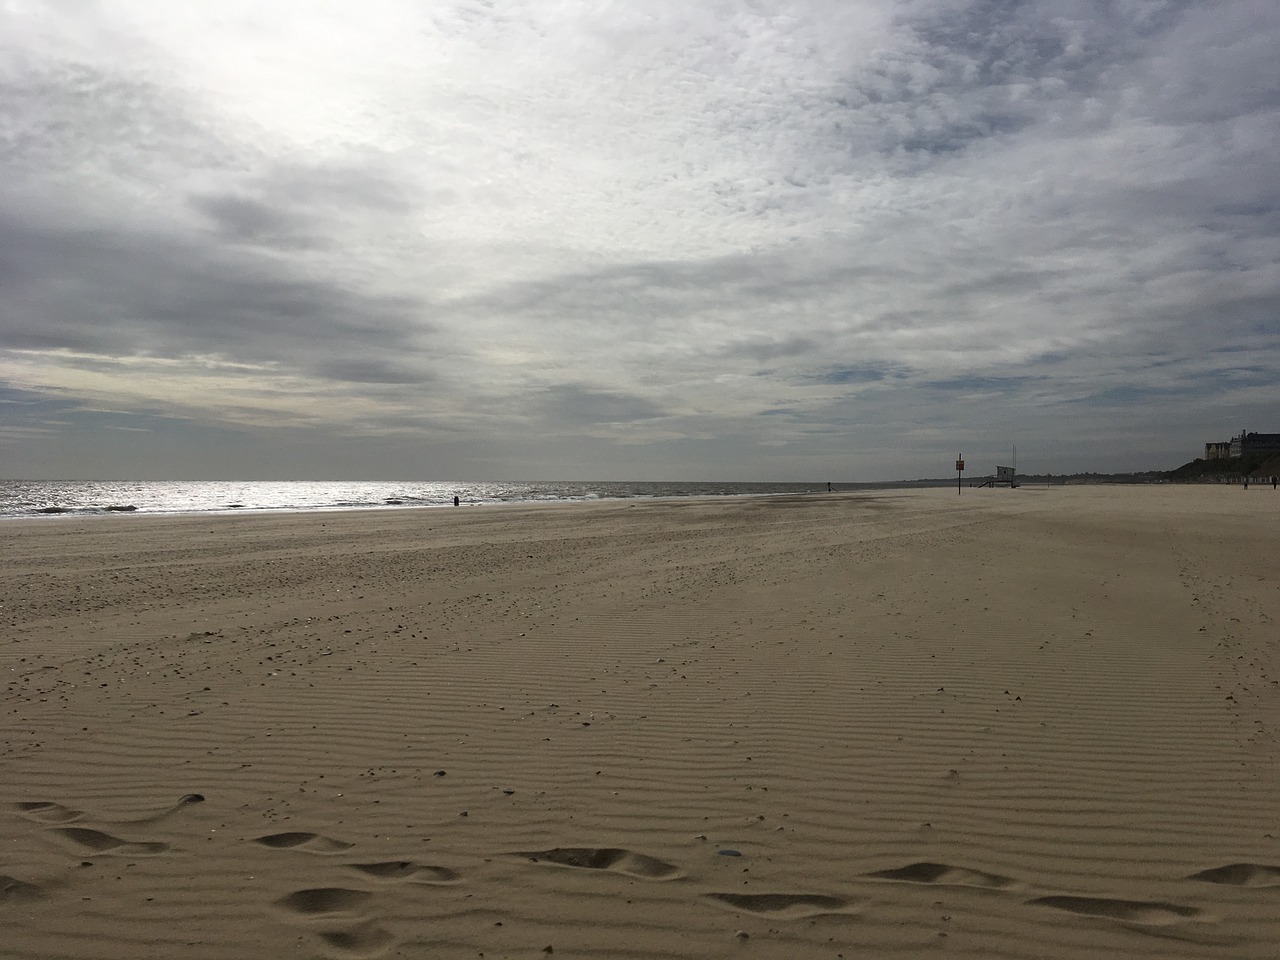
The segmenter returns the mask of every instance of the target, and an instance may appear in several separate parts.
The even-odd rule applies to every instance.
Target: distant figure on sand
[[[453,499],[454,506],[457,507],[460,505],[460,500],[459,496],[455,495]]]
[[[833,490],[832,483],[828,481],[827,486],[828,492],[833,492]]]
[[[1277,484],[1278,480],[1277,476],[1273,475],[1271,479],[1273,490],[1277,490]]]

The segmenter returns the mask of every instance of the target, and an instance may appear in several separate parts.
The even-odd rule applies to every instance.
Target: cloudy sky
[[[1280,10],[1275,0],[909,0],[269,0],[6,0],[0,17],[0,476],[86,478],[614,479],[869,480],[948,475],[956,452],[985,473],[1017,443],[1020,468],[1055,471],[1172,468],[1243,428],[1280,432]]]

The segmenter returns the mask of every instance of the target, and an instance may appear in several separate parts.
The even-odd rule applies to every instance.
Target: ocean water
[[[48,518],[101,515],[229,514],[247,512],[452,507],[456,495],[464,505],[760,495],[826,491],[826,483],[662,482],[407,482],[227,481],[58,481],[0,480],[0,517]]]

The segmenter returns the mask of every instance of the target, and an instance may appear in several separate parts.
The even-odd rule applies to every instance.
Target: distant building
[[[1242,430],[1240,437],[1233,437],[1231,443],[1232,456],[1244,456],[1257,454],[1280,453],[1280,434],[1273,433],[1265,434],[1253,432],[1247,433]]]
[[[1257,454],[1280,453],[1280,433],[1267,433],[1247,432],[1242,430],[1239,436],[1233,436],[1229,441],[1205,443],[1205,460],[1236,458]]]

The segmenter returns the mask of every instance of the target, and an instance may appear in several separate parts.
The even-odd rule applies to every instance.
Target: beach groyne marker
[[[956,458],[957,482],[957,490],[959,496],[962,492],[962,473],[964,469],[964,461],[961,454],[958,453]]]

